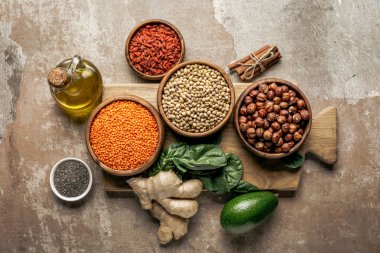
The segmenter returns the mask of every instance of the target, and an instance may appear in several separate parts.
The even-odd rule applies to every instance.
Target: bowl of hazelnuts
[[[235,106],[233,115],[234,127],[241,141],[245,147],[253,153],[264,158],[276,159],[285,157],[293,153],[300,148],[308,136],[311,128],[312,120],[312,114],[310,104],[303,92],[295,85],[289,81],[273,78],[258,81],[247,87],[238,99]]]

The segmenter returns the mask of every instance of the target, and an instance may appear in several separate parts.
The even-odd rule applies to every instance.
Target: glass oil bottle
[[[84,121],[95,108],[102,101],[103,83],[101,75],[99,71],[93,63],[76,55],[71,59],[64,60],[51,70],[48,76],[48,82],[52,96],[60,108],[71,118],[77,121]]]

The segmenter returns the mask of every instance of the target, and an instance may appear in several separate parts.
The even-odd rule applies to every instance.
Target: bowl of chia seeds
[[[72,202],[80,200],[84,198],[89,192],[91,188],[92,184],[92,174],[90,169],[88,165],[83,161],[77,158],[69,157],[57,162],[53,167],[51,171],[50,178],[50,185],[52,190],[57,197],[65,201]]]

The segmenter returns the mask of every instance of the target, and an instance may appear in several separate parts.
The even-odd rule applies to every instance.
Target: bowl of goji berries
[[[179,30],[173,25],[165,20],[157,19],[151,19],[138,24],[130,33],[126,42],[125,49],[125,55],[128,63],[135,73],[142,78],[149,80],[161,80],[167,72],[175,66],[183,61],[185,53],[185,45],[184,40]]]
[[[89,153],[93,159],[104,171],[117,176],[130,176],[141,173],[149,168],[157,159],[163,145],[164,139],[164,126],[157,110],[148,101],[136,96],[129,95],[125,96],[119,96],[108,99],[99,104],[91,114],[87,123],[86,134],[86,142]]]

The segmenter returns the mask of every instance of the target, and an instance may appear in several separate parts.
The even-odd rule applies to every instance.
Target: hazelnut
[[[277,84],[275,83],[271,83],[269,86],[269,90],[274,91],[275,91],[276,87],[277,89]]]
[[[247,117],[243,116],[240,116],[239,119],[239,123],[247,123],[248,119],[247,121]]]
[[[272,139],[272,132],[269,130],[265,130],[263,134],[264,141],[265,140],[267,140],[268,141]]]
[[[248,121],[247,123],[248,127],[253,127],[253,121]]]
[[[257,117],[255,121],[257,127],[263,127],[265,123],[263,119],[264,118],[258,117]]]
[[[289,133],[294,134],[297,130],[297,126],[294,124],[290,124],[289,129]]]
[[[272,123],[271,128],[275,131],[279,130],[281,127],[281,125],[276,121]]]
[[[274,109],[274,103],[269,101],[268,100],[265,104],[265,110],[269,113],[273,111]]]
[[[246,116],[248,121],[252,121],[253,117],[252,119],[252,115],[247,115],[249,116]]]
[[[293,147],[295,143],[293,142],[295,141],[291,141],[289,142],[288,142],[291,147]]]
[[[302,99],[298,99],[297,102],[297,108],[299,109],[303,109],[305,106],[305,101]]]
[[[279,104],[282,109],[286,109],[288,107],[288,103],[286,102],[280,102]]]
[[[240,115],[243,115],[244,116],[248,114],[247,111],[247,107],[246,106],[242,106],[240,109]]]
[[[260,84],[259,86],[259,90],[263,93],[267,93],[268,89],[269,89],[267,84]]]
[[[286,134],[284,138],[286,142],[288,142],[292,140],[293,140],[293,135],[291,134]]]
[[[273,99],[275,96],[275,94],[273,90],[269,90],[266,94],[267,99],[272,100],[273,100]]]
[[[267,116],[267,111],[264,109],[260,109],[258,112],[259,117],[264,118]]]
[[[248,137],[247,141],[249,144],[254,145],[256,143],[255,139],[249,139]]]
[[[290,128],[290,124],[288,123],[284,123],[281,127],[281,128],[284,133],[288,133]]]
[[[281,137],[281,134],[278,130],[276,133],[275,131],[272,135],[272,142],[274,143],[278,143],[278,142]]]
[[[256,131],[256,136],[260,138],[263,136],[264,130],[263,128],[257,128]]]
[[[268,129],[270,126],[269,121],[266,119],[264,119],[264,129]]]
[[[256,109],[256,105],[254,103],[250,103],[252,104],[247,105],[246,110],[249,114],[253,114],[254,113]]]
[[[290,89],[288,92],[289,93],[291,97],[296,97],[296,92],[295,91]]]
[[[264,143],[262,142],[258,142],[255,144],[255,148],[259,150],[263,150],[264,148]]]
[[[282,148],[280,147],[276,147],[274,150],[275,153],[282,153]]]
[[[274,91],[276,96],[279,97],[281,96],[283,92],[281,87],[276,87]]]
[[[286,92],[285,91],[282,95],[282,98],[281,98],[283,102],[288,102],[290,98],[290,94]]]
[[[281,98],[279,97],[274,97],[273,100],[274,104],[279,104],[281,102]]]
[[[289,87],[285,85],[282,85],[281,88],[283,93],[287,93],[289,91]]]
[[[280,137],[278,143],[277,141],[276,146],[280,146],[281,147],[284,143],[283,139],[284,138]]]
[[[259,93],[259,91],[257,90],[253,90],[248,94],[253,98],[255,98]]]
[[[264,93],[260,93],[256,96],[256,100],[261,102],[265,102],[266,98],[266,95]]]
[[[302,119],[300,114],[298,113],[297,113],[293,115],[293,120],[295,123],[299,123]]]
[[[258,116],[258,111],[255,111],[252,115],[252,119],[256,119]]]
[[[240,123],[239,128],[242,133],[248,132],[247,131],[248,127],[249,127],[247,123]]]
[[[247,105],[253,102],[253,101],[252,97],[248,96],[246,96],[244,100],[244,103]]]
[[[291,105],[295,105],[297,101],[297,98],[295,96],[291,96],[289,99],[288,103]]]
[[[281,116],[285,116],[286,118],[289,114],[290,113],[286,110],[281,110],[279,114]]]
[[[286,117],[284,116],[280,116],[282,115],[278,116],[277,117],[276,119],[278,123],[283,124],[286,122]]]
[[[295,133],[294,133],[293,137],[294,141],[298,142],[299,141],[301,140],[303,136],[297,132]]]
[[[292,115],[288,115],[287,120],[288,123],[293,123],[293,119]]]
[[[273,142],[269,141],[265,142],[264,141],[264,145],[268,148],[274,147],[272,146],[274,145]],[[265,136],[265,133],[264,134]]]
[[[247,137],[251,139],[256,137],[256,132],[255,128],[248,128],[247,131]]]
[[[291,115],[292,113],[292,115],[296,113],[297,111],[297,107],[293,106],[290,106],[288,110]]]
[[[268,112],[267,119],[268,121],[272,122],[276,120],[276,114],[274,112],[270,112],[269,114]]]
[[[310,116],[309,112],[306,110],[302,110],[298,113],[300,113],[302,119],[305,120],[309,120]]]
[[[288,143],[284,143],[281,147],[283,152],[287,152],[286,153],[290,151],[291,147],[292,146]]]
[[[280,106],[276,104],[276,105],[273,106],[274,111],[275,113],[279,113],[281,111],[281,107]]]
[[[256,102],[256,109],[259,110],[265,108],[265,103],[263,102]]]
[[[297,129],[297,133],[301,134],[302,136],[304,132],[304,131],[301,127],[298,131]]]

